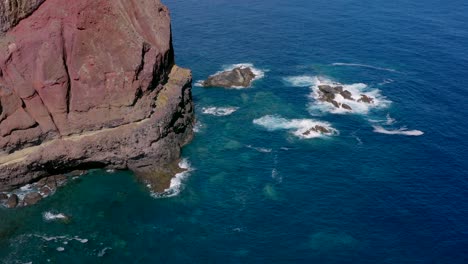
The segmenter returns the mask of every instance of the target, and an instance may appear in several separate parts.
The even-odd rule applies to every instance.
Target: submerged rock
[[[215,75],[209,77],[206,81],[202,82],[203,87],[222,87],[226,88],[241,87],[249,87],[256,76],[253,72],[251,68],[247,67],[237,67],[228,71],[224,71]]]

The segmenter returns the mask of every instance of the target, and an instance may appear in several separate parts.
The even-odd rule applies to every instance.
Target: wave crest
[[[269,131],[282,130],[287,130],[297,137],[304,139],[316,138],[321,137],[336,135],[338,134],[338,131],[332,127],[329,123],[317,121],[312,119],[287,119],[280,116],[268,115],[254,120],[253,121],[254,124],[261,126],[265,128]]]

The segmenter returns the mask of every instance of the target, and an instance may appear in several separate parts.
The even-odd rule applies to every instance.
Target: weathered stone
[[[315,128],[316,131],[324,134],[326,133],[330,133],[331,131],[328,129],[322,126],[318,125],[316,125]]]
[[[256,77],[251,68],[247,67],[238,67],[231,70],[222,72],[213,76],[210,76],[207,80],[203,82],[203,87],[222,87],[226,88],[237,87],[250,87],[251,83]]]
[[[357,102],[362,102],[370,104],[374,102],[374,99],[364,94],[361,94],[361,98],[357,100],[359,101]]]
[[[346,109],[352,111],[352,108],[348,105],[343,103],[342,105],[341,103],[341,107],[344,109]]]
[[[4,193],[0,193],[0,202],[6,201],[8,199],[8,195]]]
[[[354,98],[352,98],[352,96],[351,92],[347,91],[349,90],[343,90],[345,91],[341,91],[340,94],[342,97],[348,100],[353,100],[354,102]]]
[[[43,186],[45,187],[42,187],[39,191],[40,194],[45,197],[49,196],[53,191],[47,186]]]
[[[329,102],[333,104],[333,106],[335,106],[337,108],[341,107],[340,106],[340,105],[337,101],[333,100],[332,100]]]
[[[7,200],[5,204],[6,207],[9,208],[13,208],[17,207],[19,200],[18,196],[15,194],[11,194],[9,198]]]
[[[24,200],[25,206],[28,206],[37,204],[43,197],[37,192],[32,192],[25,195]]]

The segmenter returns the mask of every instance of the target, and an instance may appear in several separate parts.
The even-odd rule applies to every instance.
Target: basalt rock
[[[0,191],[9,191],[49,176],[90,168],[129,169],[138,173],[164,170],[179,159],[181,147],[191,140],[194,120],[191,90],[191,72],[175,65],[172,43],[169,10],[157,0],[5,0],[0,3],[0,57]],[[169,186],[167,181],[161,184]]]
[[[322,126],[318,125],[316,125],[316,126],[309,129],[305,132],[304,131],[303,135],[310,135],[310,133],[315,132],[317,132],[323,134],[330,134],[332,131]]]
[[[5,204],[6,207],[9,208],[14,208],[18,205],[19,201],[19,199],[17,195],[15,194],[11,194],[9,198],[7,200]]]
[[[29,193],[24,197],[24,201],[23,199],[25,205],[33,205],[37,203],[43,198],[42,195],[37,192],[31,192],[33,193]]]
[[[373,103],[374,99],[364,94],[361,94],[361,98],[357,100],[359,101],[357,102],[362,102],[370,104]]]
[[[238,67],[231,70],[222,72],[215,75],[211,76],[205,81],[201,84],[205,87],[222,87],[226,88],[239,87],[249,87],[256,76],[253,72],[251,68],[247,67]]]

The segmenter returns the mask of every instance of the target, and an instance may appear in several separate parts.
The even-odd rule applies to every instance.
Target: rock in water
[[[361,94],[361,98],[357,100],[359,101],[357,102],[362,102],[370,104],[373,103],[374,99],[364,94]]]
[[[352,111],[352,108],[348,105],[343,103],[342,105],[341,103],[341,107],[344,109],[346,109]]]
[[[174,65],[174,53],[171,41],[170,20],[168,9],[158,0],[76,0],[72,1],[54,0],[5,0],[0,3],[0,191],[11,190],[54,174],[66,173],[76,169],[97,168],[130,169],[139,174],[157,171],[179,159],[181,147],[191,139],[194,119],[191,90],[191,72]]]
[[[238,67],[231,70],[222,72],[215,75],[211,76],[205,81],[201,84],[205,87],[222,87],[226,88],[239,87],[249,87],[256,76],[253,72],[251,68],[247,67]]]
[[[25,205],[34,205],[40,201],[43,197],[37,192],[31,192],[33,193],[29,193],[24,197],[24,201]]]
[[[14,208],[18,205],[19,201],[19,199],[17,195],[15,194],[11,194],[9,198],[7,200],[5,204],[6,207],[9,208]]]

